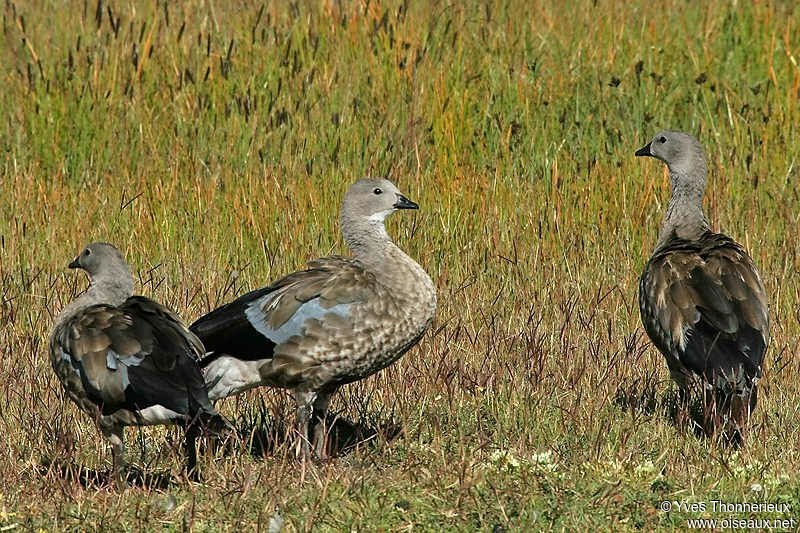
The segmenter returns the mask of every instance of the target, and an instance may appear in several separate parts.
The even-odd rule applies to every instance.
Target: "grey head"
[[[656,134],[648,144],[635,152],[635,156],[649,156],[659,159],[668,165],[670,172],[689,178],[700,180],[705,184],[706,168],[706,159],[705,150],[696,138],[691,134],[679,131],[665,130]]]
[[[102,242],[95,242],[88,245],[67,267],[74,269],[83,269],[88,275],[92,286],[114,288],[121,292],[127,293],[125,298],[131,295],[133,290],[133,279],[128,265],[122,253],[111,244]]]
[[[341,227],[345,240],[357,256],[360,248],[365,245],[389,239],[385,229],[385,219],[396,211],[404,209],[419,209],[418,205],[404,196],[393,183],[386,179],[370,178],[362,178],[351,185],[346,194],[340,212]]]
[[[655,135],[648,144],[635,152],[635,156],[648,156],[656,158],[666,163],[669,168],[672,192],[663,223],[657,248],[665,245],[671,235],[691,239],[697,238],[710,228],[702,209],[702,202],[706,181],[707,168],[705,151],[699,141],[692,135],[681,131],[665,130]]]

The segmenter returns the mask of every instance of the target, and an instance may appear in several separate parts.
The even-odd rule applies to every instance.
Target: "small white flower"
[[[545,465],[549,465],[553,463],[552,458],[552,450],[548,450],[540,453],[535,453],[532,457],[532,462],[535,464]]]
[[[655,467],[652,461],[648,460],[643,463],[639,464],[634,467],[634,472],[637,474],[644,475],[652,473],[655,471]]]
[[[541,469],[549,472],[553,472],[557,470],[557,463],[553,459],[553,452],[550,450],[539,453],[535,453],[531,456],[530,463],[536,466]]]
[[[496,450],[491,454],[490,459],[491,462],[501,467],[512,468],[518,468],[520,464],[519,460],[509,451]]]
[[[751,484],[750,488],[752,492],[761,492],[763,489],[762,485],[758,483],[755,483]]]

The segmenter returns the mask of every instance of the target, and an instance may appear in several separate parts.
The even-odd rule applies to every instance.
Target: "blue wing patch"
[[[349,318],[351,303],[344,303],[325,308],[320,303],[320,297],[312,299],[300,306],[292,316],[277,328],[270,327],[262,309],[264,299],[258,299],[251,303],[245,311],[246,318],[256,330],[277,345],[285,342],[292,337],[304,334],[305,324],[310,318],[319,320],[329,314],[333,314],[343,318]]]

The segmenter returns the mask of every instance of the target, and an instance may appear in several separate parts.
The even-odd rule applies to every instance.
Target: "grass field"
[[[4,3],[0,57],[0,530],[263,530],[284,520],[283,531],[365,531],[668,530],[685,527],[687,518],[794,518],[800,526],[800,286],[797,227],[800,210],[800,9],[791,2],[579,1],[566,10],[558,0],[494,2],[393,2],[319,0],[308,2],[31,2]],[[128,429],[128,461],[147,474],[144,485],[119,493],[86,474],[110,467],[110,452],[87,417],[66,399],[47,359],[47,341],[54,314],[85,286],[84,277],[64,268],[86,242],[105,239],[122,248],[137,273],[137,290],[171,306],[187,320],[327,253],[346,253],[337,224],[338,205],[349,183],[366,174],[391,178],[422,210],[393,216],[388,232],[429,271],[439,289],[439,314],[431,332],[396,365],[336,395],[331,409],[366,428],[403,428],[399,438],[364,441],[330,463],[303,469],[279,442],[204,454],[202,485],[182,479],[179,429]],[[639,274],[653,247],[669,191],[664,165],[632,154],[663,127],[694,132],[710,152],[706,210],[714,228],[732,235],[751,251],[771,295],[772,343],[767,354],[759,404],[746,447],[736,451],[678,430],[668,417],[672,391],[665,365],[641,328],[636,295]],[[278,433],[293,421],[291,400],[281,391],[257,390],[219,405],[246,437]],[[787,502],[790,513],[661,512],[663,501]]]

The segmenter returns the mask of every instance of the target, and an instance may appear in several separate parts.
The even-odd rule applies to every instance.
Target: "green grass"
[[[790,2],[579,2],[566,10],[560,2],[319,2],[102,3],[99,20],[96,2],[6,2],[0,46],[0,416],[0,529],[35,530],[265,530],[275,512],[285,519],[284,531],[663,530],[685,527],[687,517],[727,518],[726,514],[659,511],[661,500],[780,501],[800,510],[799,261],[796,243],[800,170],[800,10]],[[86,282],[64,267],[87,241],[103,239],[119,245],[137,272],[139,291],[168,304],[188,320],[327,253],[346,253],[337,225],[338,206],[349,183],[366,174],[388,177],[422,207],[419,213],[393,216],[388,230],[429,272],[439,288],[439,314],[431,332],[396,365],[338,394],[331,408],[350,420],[403,425],[401,439],[365,443],[331,463],[302,470],[283,447],[265,456],[238,449],[205,455],[203,484],[188,484],[182,477],[178,429],[128,430],[128,460],[149,474],[172,475],[166,487],[135,487],[120,494],[103,485],[83,485],[60,468],[107,469],[111,454],[86,416],[65,398],[47,360],[47,342],[53,316]],[[710,174],[706,208],[713,225],[746,245],[759,265],[771,298],[773,340],[766,358],[759,405],[747,446],[738,452],[679,431],[664,413],[671,387],[663,360],[642,333],[636,301],[638,276],[652,249],[669,190],[662,164],[632,156],[659,128],[685,129],[698,135],[709,152]],[[291,402],[283,391],[258,390],[220,404],[224,414],[243,426],[254,423],[263,409],[279,428],[292,423]],[[779,518],[794,515],[745,514],[736,517]],[[629,408],[621,398],[642,400]]]

